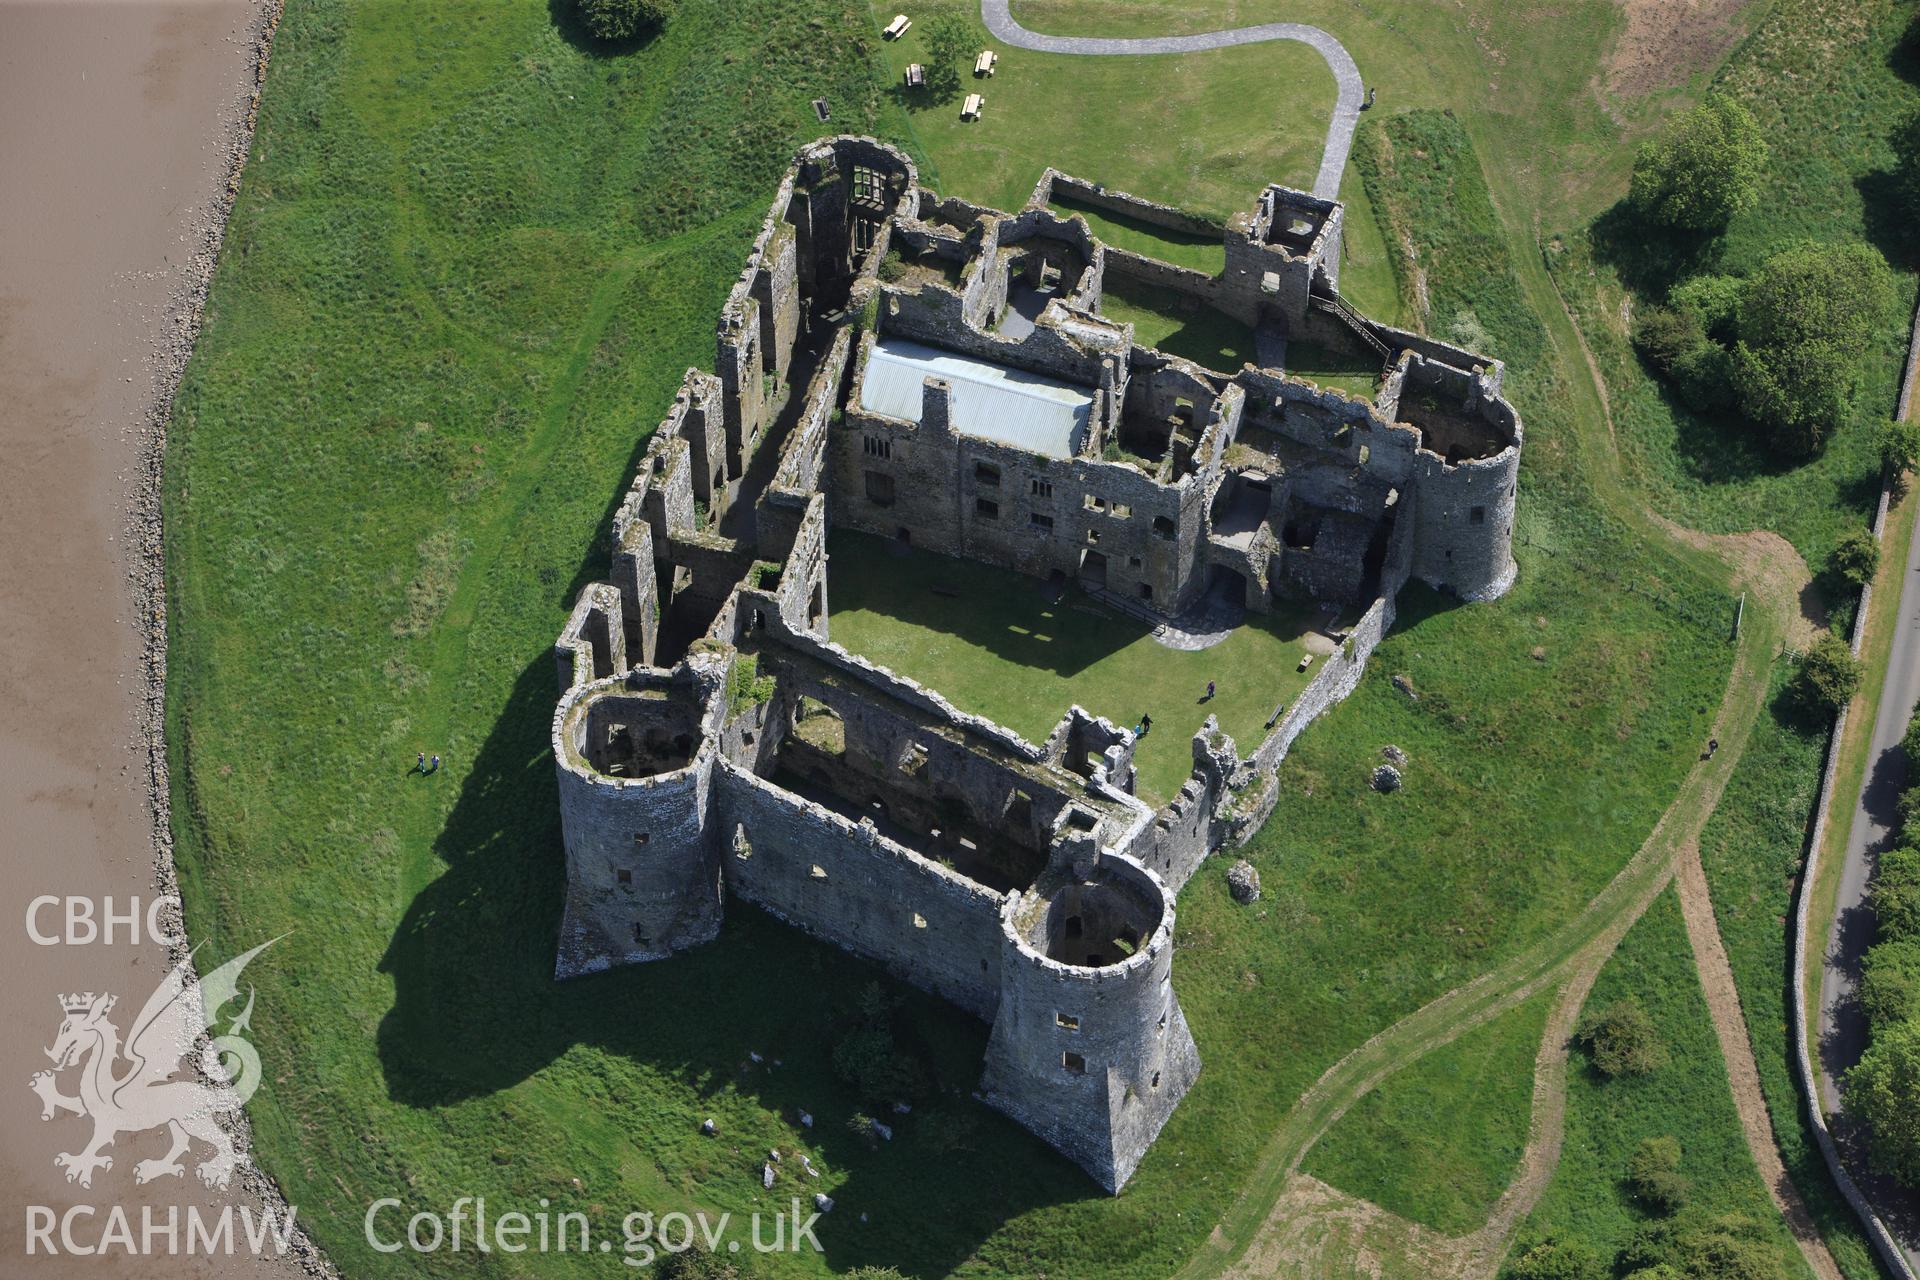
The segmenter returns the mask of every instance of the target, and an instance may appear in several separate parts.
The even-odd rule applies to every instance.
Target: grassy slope
[[[1465,1235],[1482,1226],[1511,1178],[1528,1138],[1533,1067],[1555,991],[1551,987],[1394,1075],[1352,1109],[1309,1156],[1304,1171],[1400,1215],[1453,1235]]]
[[[1036,579],[919,550],[901,557],[879,538],[842,531],[831,539],[831,635],[850,650],[935,688],[965,710],[988,716],[1039,743],[1073,702],[1131,728],[1147,713],[1155,722],[1136,753],[1140,793],[1156,805],[1171,798],[1193,770],[1191,739],[1209,713],[1250,753],[1277,701],[1292,701],[1313,673],[1296,673],[1306,615],[1277,612],[1240,629],[1218,646],[1199,652],[1172,651],[1154,642],[1144,624],[1094,604],[1075,590],[1049,604]],[[1218,686],[1215,701],[1201,702],[1209,680]]]
[[[1683,1147],[1682,1173],[1691,1183],[1690,1208],[1706,1214],[1735,1214],[1763,1224],[1788,1275],[1806,1275],[1806,1269],[1765,1192],[1742,1137],[1708,1011],[1694,970],[1677,899],[1669,889],[1630,932],[1597,981],[1586,1005],[1590,1010],[1630,996],[1649,1012],[1669,1055],[1665,1065],[1646,1076],[1608,1079],[1596,1072],[1584,1050],[1575,1046],[1569,1064],[1564,1146],[1559,1169],[1515,1244],[1515,1256],[1543,1237],[1578,1241],[1608,1260],[1646,1217],[1629,1199],[1622,1184],[1628,1160],[1643,1138],[1677,1136]]]
[[[1607,382],[1623,460],[1659,509],[1690,525],[1711,530],[1773,529],[1789,538],[1817,570],[1840,533],[1870,521],[1878,477],[1869,433],[1891,411],[1914,287],[1911,275],[1899,275],[1899,296],[1873,353],[1857,420],[1842,424],[1823,457],[1788,470],[1741,446],[1738,427],[1700,420],[1669,401],[1646,375],[1624,339],[1620,271],[1606,261],[1605,219],[1599,237],[1559,237],[1545,256],[1580,322]],[[1736,220],[1717,256],[1721,269],[1747,270],[1773,249],[1804,236],[1887,245],[1882,213],[1887,130],[1915,101],[1913,71],[1894,53],[1896,38],[1915,10],[1908,3],[1840,4],[1824,0],[1782,0],[1719,78],[1760,116],[1772,149],[1771,182],[1757,210]],[[1878,1274],[1858,1227],[1833,1189],[1807,1128],[1789,1064],[1785,929],[1825,742],[1773,714],[1763,720],[1702,843],[1702,852],[1783,1157],[1845,1270],[1859,1278]],[[1845,596],[1833,602],[1836,625],[1847,626],[1853,602]]]
[[[1430,997],[1479,973],[1588,899],[1638,845],[1698,747],[1725,675],[1726,605],[1688,567],[1667,561],[1600,511],[1566,415],[1548,407],[1564,400],[1556,364],[1516,278],[1470,143],[1454,120],[1431,112],[1368,124],[1359,156],[1377,204],[1418,250],[1434,315],[1453,316],[1467,305],[1509,364],[1508,387],[1529,422],[1520,580],[1500,606],[1428,613],[1417,592],[1351,701],[1304,736],[1281,771],[1282,809],[1253,844],[1266,884],[1346,886],[1344,909],[1334,917],[1357,974],[1331,986],[1372,1027],[1371,1001],[1398,1009],[1399,992]],[[1365,790],[1365,770],[1389,741],[1410,751],[1409,785],[1384,803]],[[1367,1191],[1409,1205],[1421,1200],[1389,1167]],[[1421,698],[1410,702],[1389,683],[1395,672],[1409,675]],[[1357,1142],[1336,1126],[1328,1142]],[[1524,1128],[1526,1095],[1513,1099]]]
[[[1900,118],[1920,103],[1913,74],[1894,50],[1915,6],[1893,0],[1780,0],[1763,26],[1733,57],[1716,82],[1756,113],[1771,147],[1767,184],[1756,207],[1737,218],[1721,241],[1683,253],[1655,253],[1622,210],[1610,210],[1588,235],[1569,235],[1554,245],[1548,259],[1595,347],[1623,337],[1628,285],[1655,296],[1675,274],[1704,269],[1746,274],[1773,252],[1801,239],[1864,243],[1895,253],[1884,171],[1892,162],[1885,138]],[[1839,424],[1823,456],[1806,465],[1784,465],[1750,442],[1749,430],[1738,422],[1704,419],[1680,406],[1628,356],[1608,361],[1607,377],[1622,458],[1659,510],[1691,526],[1715,533],[1767,527],[1788,537],[1817,571],[1839,535],[1870,520],[1879,478],[1872,433],[1892,412],[1914,294],[1913,277],[1900,273],[1897,302],[1884,317],[1871,356],[1856,419]]]

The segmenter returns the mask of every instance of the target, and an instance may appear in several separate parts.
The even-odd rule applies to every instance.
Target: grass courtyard
[[[1292,701],[1318,668],[1296,671],[1313,619],[1305,610],[1249,616],[1246,624],[1213,648],[1195,652],[1174,651],[1155,642],[1144,623],[1097,604],[1074,588],[1052,601],[1043,582],[1014,572],[894,545],[869,535],[838,531],[829,542],[831,634],[835,643],[938,691],[962,709],[1000,722],[1039,743],[1073,702],[1130,729],[1150,714],[1153,726],[1137,748],[1138,792],[1157,808],[1173,795],[1192,770],[1191,739],[1209,713],[1235,738],[1243,755],[1253,751],[1276,704]],[[1210,679],[1219,691],[1211,703],[1203,698]]]
[[[1166,289],[1130,282],[1115,282],[1104,289],[1100,313],[1117,322],[1134,324],[1135,341],[1200,364],[1204,368],[1232,375],[1245,363],[1257,363],[1253,332],[1248,326],[1207,307],[1197,305]]]

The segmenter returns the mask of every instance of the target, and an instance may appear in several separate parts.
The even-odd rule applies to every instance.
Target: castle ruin
[[[1201,1068],[1172,980],[1174,897],[1209,852],[1254,831],[1276,802],[1275,768],[1305,725],[1352,690],[1410,578],[1471,601],[1498,597],[1516,573],[1510,548],[1521,432],[1496,360],[1362,318],[1337,292],[1342,206],[1276,185],[1224,226],[1048,170],[1024,210],[1003,214],[923,189],[907,156],[874,139],[836,136],[804,148],[786,177],[720,316],[714,374],[691,370],[615,515],[611,582],[584,589],[555,648],[561,696],[552,729],[569,881],[556,970],[563,977],[665,957],[715,938],[729,892],[991,1023],[981,1094],[1115,1191],[1126,1182]],[[1360,621],[1249,755],[1210,720],[1193,739],[1193,774],[1157,812],[1134,794],[1134,734],[1072,706],[1038,745],[830,642],[828,527],[849,527],[1041,577],[1069,580],[1119,609],[1170,621],[1214,599],[1257,613],[1288,597],[1342,605]],[[1100,306],[1107,286],[1145,285],[1234,318],[1257,335],[1259,362],[1217,371],[1142,345]],[[1225,270],[1212,277],[1113,247],[1049,206],[1060,200],[1225,243]],[[1307,342],[1378,363],[1378,392],[1366,400],[1286,374],[1286,343]]]

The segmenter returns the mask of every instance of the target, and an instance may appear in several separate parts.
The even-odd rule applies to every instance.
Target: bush
[[[1679,1171],[1683,1151],[1677,1139],[1669,1136],[1644,1139],[1628,1161],[1627,1178],[1633,1197],[1644,1207],[1657,1214],[1668,1215],[1678,1212],[1686,1203],[1690,1189],[1688,1181]]]
[[[1660,136],[1644,144],[1635,160],[1629,197],[1649,219],[1684,230],[1714,230],[1755,201],[1767,161],[1767,148],[1757,123],[1746,109],[1731,98],[1710,94],[1701,104],[1677,116]]]
[[[1674,309],[1696,321],[1708,336],[1721,341],[1731,341],[1736,336],[1738,311],[1745,281],[1739,277],[1704,274],[1691,277],[1671,289],[1670,299]]]
[[[1527,1250],[1509,1267],[1508,1280],[1605,1280],[1606,1268],[1600,1258],[1576,1243],[1548,1240]]]
[[[833,1047],[832,1060],[836,1072],[865,1102],[878,1104],[902,1100],[918,1092],[919,1073],[915,1064],[899,1053],[892,1034],[888,1030],[862,1028],[850,1032]]]
[[[1597,1069],[1610,1079],[1625,1075],[1645,1075],[1657,1069],[1666,1061],[1666,1051],[1649,1016],[1635,999],[1627,998],[1615,1002],[1603,1009],[1585,1014],[1576,1031],[1576,1040],[1587,1048]]]
[[[1892,420],[1880,428],[1879,451],[1883,466],[1897,475],[1910,470],[1920,461],[1920,422]]]
[[[1905,939],[1882,942],[1870,949],[1865,957],[1859,991],[1860,1003],[1870,1022],[1876,1027],[1911,1021],[1920,1022],[1920,940]]]
[[[1920,112],[1916,112],[1905,120],[1894,132],[1889,140],[1895,154],[1895,189],[1903,210],[1909,219],[1920,219]]]
[[[1781,1280],[1783,1273],[1780,1252],[1758,1223],[1735,1215],[1710,1216],[1686,1215],[1649,1224],[1641,1229],[1620,1252],[1616,1269],[1629,1276],[1651,1271],[1661,1275],[1677,1275],[1688,1280]]]
[[[662,1255],[653,1274],[661,1280],[743,1280],[746,1274],[737,1263],[698,1247],[677,1253],[667,1253]]]
[[[1847,1113],[1866,1126],[1869,1136],[1869,1160],[1875,1169],[1911,1187],[1920,1187],[1920,1023],[1908,1021],[1875,1028],[1871,1044],[1859,1062],[1847,1073],[1844,1096]]]
[[[1855,529],[1842,536],[1830,552],[1827,566],[1835,575],[1855,587],[1864,586],[1878,570],[1882,548],[1870,531]]]
[[[1635,313],[1632,335],[1633,342],[1647,360],[1664,374],[1671,375],[1676,366],[1687,359],[1708,341],[1705,329],[1697,317],[1677,308],[1647,305]]]
[[[1920,942],[1920,848],[1908,845],[1886,851],[1880,856],[1870,891],[1881,940]]]
[[[1645,357],[1662,373],[1691,408],[1700,411],[1723,407],[1731,401],[1731,368],[1729,352],[1711,340],[1696,315],[1682,310],[1654,306],[1645,308],[1636,315],[1633,340]]]
[[[1851,700],[1863,679],[1862,665],[1852,654],[1846,642],[1830,634],[1816,642],[1806,654],[1794,679],[1792,687],[1794,700],[1810,715],[1825,717],[1835,714]]]
[[[836,1074],[857,1093],[864,1104],[879,1107],[921,1096],[924,1091],[925,1073],[919,1062],[899,1049],[892,1026],[900,1002],[897,996],[877,982],[869,982],[857,993],[851,1027],[834,1046],[831,1057]]]
[[[1832,429],[1851,414],[1861,360],[1891,298],[1883,261],[1865,245],[1823,246],[1808,242],[1773,255],[1743,289],[1738,317],[1739,339],[1733,353],[1733,374],[1747,414],[1769,429],[1771,445],[1784,454],[1801,458],[1817,453]]]
[[[585,27],[595,39],[608,42],[626,41],[664,25],[677,7],[678,0],[576,0],[579,14]]]

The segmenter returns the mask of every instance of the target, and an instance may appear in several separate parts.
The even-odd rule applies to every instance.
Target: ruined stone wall
[[[683,584],[675,593],[676,598],[685,596],[710,608],[717,608],[729,598],[755,559],[751,550],[713,534],[688,532],[673,538],[667,543],[664,554],[667,561],[676,568],[687,571],[681,577]]]
[[[999,987],[998,895],[880,836],[870,824],[858,824],[728,764],[720,765],[719,816],[726,884],[739,896],[830,944],[879,962],[895,976],[942,997],[984,1020],[993,1017]]]
[[[1192,213],[1103,186],[1048,168],[1043,174],[1028,202],[1030,208],[1043,207],[1062,197],[1069,201],[1184,234],[1216,238],[1225,235],[1225,224]]]
[[[595,583],[583,588],[555,645],[554,652],[559,688],[563,694],[575,686],[610,676],[624,674],[627,669],[626,632],[622,619],[623,611],[620,593],[610,585]]]
[[[907,338],[982,360],[1095,388],[1116,385],[1119,368],[1111,362],[1125,357],[1125,332],[1120,326],[1086,317],[1084,330],[1071,339],[1048,324],[1037,324],[1031,334],[1019,341],[979,330],[964,319],[960,296],[948,290],[933,287],[911,292],[883,285],[880,291],[881,329],[886,335]]]

